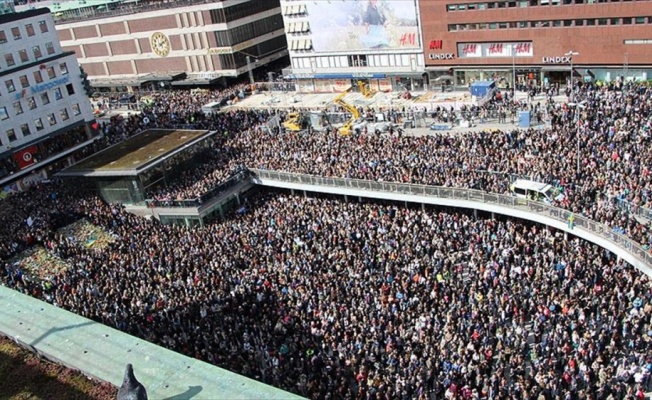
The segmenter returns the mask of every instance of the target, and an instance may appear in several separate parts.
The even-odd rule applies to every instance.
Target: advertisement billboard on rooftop
[[[309,21],[313,48],[315,52],[346,52],[377,49],[420,49],[420,38],[415,0],[318,0],[316,1],[306,1],[307,12]]]

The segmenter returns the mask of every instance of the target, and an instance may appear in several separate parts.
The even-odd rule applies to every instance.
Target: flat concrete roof
[[[215,133],[205,130],[176,130],[150,129],[95,154],[60,172],[55,176],[62,177],[69,177],[80,176],[87,177],[100,176],[104,177],[117,176],[135,176],[156,164],[177,153],[211,136]]]

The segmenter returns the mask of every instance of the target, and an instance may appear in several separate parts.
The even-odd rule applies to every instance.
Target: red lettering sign
[[[462,50],[463,54],[475,54],[477,49],[477,45],[475,44],[465,44]]]
[[[489,47],[489,54],[501,54],[503,51],[503,44],[501,43],[492,43]]]
[[[530,53],[531,45],[530,43],[519,43],[516,45],[516,49],[515,49],[517,54],[523,54]]]
[[[400,45],[402,46],[411,45],[415,45],[416,43],[416,33],[404,33],[401,37],[399,41]]]
[[[431,40],[429,45],[429,49],[432,50],[441,50],[443,47],[443,40]]]

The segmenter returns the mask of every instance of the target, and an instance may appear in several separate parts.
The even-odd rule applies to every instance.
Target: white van
[[[517,197],[531,200],[542,201],[549,204],[554,200],[560,201],[564,199],[564,195],[556,188],[551,185],[534,181],[521,179],[517,179],[510,187],[511,192]]]

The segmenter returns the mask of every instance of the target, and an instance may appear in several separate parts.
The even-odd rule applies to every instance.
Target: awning
[[[216,84],[219,80],[219,78],[189,78],[182,80],[174,81],[170,84],[173,86],[182,86],[203,85],[207,85]]]

